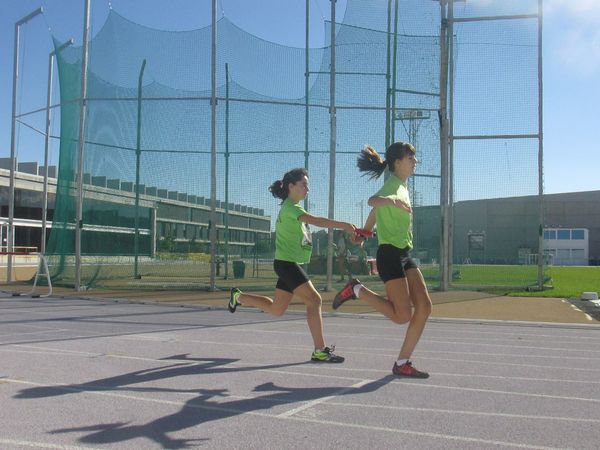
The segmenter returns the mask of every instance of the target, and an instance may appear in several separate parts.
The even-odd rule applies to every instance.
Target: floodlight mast
[[[90,0],[85,0],[83,34],[82,57],[82,71],[80,103],[79,134],[78,168],[76,176],[77,178],[77,199],[75,231],[75,290],[79,292],[82,288],[81,281],[81,267],[82,263],[81,248],[81,241],[83,226],[83,179],[84,163],[85,141],[85,122],[87,106],[86,104],[87,90],[88,55],[89,47],[90,13]]]
[[[9,210],[7,242],[7,277],[7,282],[12,282],[13,256],[9,253],[13,252],[14,240],[14,220],[15,186],[15,178],[17,166],[16,155],[16,123],[17,93],[20,43],[20,27],[35,17],[43,12],[43,8],[40,7],[15,23],[14,34],[13,76],[12,99],[11,144],[9,194]]]
[[[337,143],[336,138],[337,131],[336,112],[336,97],[335,95],[336,83],[336,0],[331,0],[331,41],[330,88],[330,103],[329,107],[330,117],[330,163],[329,186],[329,194],[328,219],[334,219],[335,209],[335,187],[336,165],[336,147]],[[333,267],[333,229],[328,229],[327,252],[327,284],[326,291],[332,291]]]
[[[217,105],[216,90],[216,62],[217,31],[216,33],[217,22],[216,18],[217,14],[217,0],[212,0],[212,5],[211,12],[212,16],[211,49],[211,205],[209,234],[210,244],[210,272],[209,291],[216,291],[216,251],[217,229],[216,198],[217,191],[216,174],[216,109]]]
[[[440,270],[439,289],[442,291],[447,291],[449,287],[449,271],[448,250],[450,245],[449,234],[450,221],[449,218],[450,213],[449,196],[449,188],[450,186],[448,174],[449,161],[448,160],[448,116],[447,105],[448,71],[447,33],[448,29],[447,8],[448,0],[440,0],[440,14],[441,18],[440,29],[440,81],[439,85],[440,89],[439,114],[440,128],[440,147],[441,175],[440,199],[442,232],[440,246]]]

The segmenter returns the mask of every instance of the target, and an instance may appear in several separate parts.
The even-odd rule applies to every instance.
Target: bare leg
[[[293,293],[278,289],[276,289],[274,301],[269,297],[244,293],[240,294],[239,300],[242,305],[255,307],[267,313],[277,316],[281,316],[287,309],[292,300],[294,295],[300,298],[306,306],[307,310],[307,323],[314,343],[315,349],[321,349],[325,347],[321,309],[322,300],[320,295],[310,280],[295,289]]]
[[[274,300],[269,297],[245,293],[240,294],[238,299],[242,305],[255,307],[267,313],[277,316],[281,316],[287,309],[293,297],[292,293],[276,288]]]
[[[411,356],[421,336],[432,309],[432,303],[428,293],[426,285],[420,270],[418,269],[410,269],[406,272],[410,294],[410,298],[414,307],[413,313],[406,331],[405,338],[400,351],[399,359],[409,359]]]
[[[411,318],[412,308],[409,293],[409,287],[406,277],[387,281],[385,284],[388,299],[379,295],[363,286],[360,291],[360,298],[368,302],[376,310],[396,323],[402,324],[408,322]]]
[[[323,325],[321,307],[322,303],[322,299],[320,295],[313,285],[311,281],[309,281],[299,286],[294,290],[294,294],[298,297],[305,303],[307,310],[307,321],[310,332],[313,339],[315,349],[322,349],[326,346],[323,334]]]

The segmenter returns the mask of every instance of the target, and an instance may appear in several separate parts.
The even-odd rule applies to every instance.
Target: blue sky
[[[598,170],[600,166],[600,128],[597,116],[597,106],[600,102],[600,0],[544,0],[544,184],[546,193],[568,192],[600,189]],[[40,6],[44,7],[45,13],[23,27],[22,42],[23,56],[18,111],[26,111],[43,107],[46,100],[47,56],[51,49],[50,33],[63,40],[73,37],[77,46],[81,44],[84,0],[4,0],[0,7],[0,57],[4,62],[0,67],[0,156],[10,156],[10,127],[14,22]],[[303,47],[305,2],[301,0],[278,1],[270,0],[239,2],[220,0],[220,11],[243,29],[265,39],[291,46]],[[92,5],[92,34],[104,23],[110,5],[123,16],[150,27],[172,30],[187,30],[207,26],[210,21],[210,0],[176,0],[169,2],[162,0],[93,0]],[[311,0],[311,46],[319,47],[324,44],[323,19],[329,19],[330,0]],[[43,139],[38,135],[20,126],[18,143],[20,160],[42,160]],[[43,117],[39,115],[30,121],[43,130]],[[338,15],[342,17],[346,1],[338,0]],[[500,0],[469,0],[481,4]],[[52,163],[58,159],[53,145]],[[53,134],[58,134],[57,123]]]

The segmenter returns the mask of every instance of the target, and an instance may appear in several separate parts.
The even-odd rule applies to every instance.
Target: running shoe
[[[235,312],[238,305],[242,303],[237,302],[238,295],[235,294],[241,294],[241,292],[237,287],[236,289],[235,287],[231,289],[230,294],[230,298],[228,304],[228,308],[231,313]]]
[[[344,357],[336,355],[333,352],[336,346],[332,345],[331,347],[326,347],[320,351],[314,351],[311,356],[311,361],[317,362],[338,363],[342,363],[345,359]]]
[[[429,373],[420,371],[414,368],[411,361],[407,361],[407,362],[399,366],[395,362],[392,370],[393,374],[399,376],[403,377],[422,378],[429,378]]]
[[[349,300],[357,299],[354,293],[354,287],[360,283],[359,279],[353,278],[344,286],[344,288],[337,293],[333,301],[332,306],[334,310],[338,309],[343,303]]]

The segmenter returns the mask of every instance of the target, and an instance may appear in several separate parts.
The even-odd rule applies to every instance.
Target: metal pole
[[[454,89],[454,22],[453,5],[455,0],[450,0],[448,10],[448,69],[449,73],[448,88],[448,108],[449,112],[447,137],[448,135],[448,192],[448,241],[446,250],[447,254],[448,267],[447,271],[448,275],[448,285],[452,285],[453,263],[453,241],[454,222],[453,218],[454,206],[453,198],[454,162],[454,139],[453,137]]]
[[[77,180],[77,190],[78,194],[77,201],[75,231],[75,291],[81,291],[81,265],[82,261],[81,254],[81,240],[83,224],[83,182],[84,160],[85,138],[85,124],[86,108],[87,86],[88,54],[90,14],[90,0],[85,0],[83,36],[81,85],[80,106],[79,135],[79,144]]]
[[[331,52],[330,75],[330,165],[329,188],[329,194],[328,217],[333,220],[335,212],[335,179],[336,157],[336,114],[335,103],[336,99],[335,95],[336,81],[336,55],[335,51],[336,41],[336,0],[331,0]],[[333,266],[333,230],[329,228],[328,233],[327,260],[327,290],[332,290]]]
[[[229,70],[228,63],[225,64],[226,86],[225,117],[225,218],[225,255],[224,262],[225,266],[224,271],[224,278],[228,279],[229,244],[229,159],[230,155],[229,150]]]
[[[72,38],[54,50],[49,54],[48,71],[47,97],[46,112],[45,144],[44,145],[44,166],[43,197],[42,220],[42,225],[40,249],[41,254],[45,256],[46,242],[47,216],[48,202],[48,185],[49,143],[51,123],[51,109],[53,77],[53,65],[55,55],[68,46],[73,44],[73,39]]]
[[[139,250],[139,221],[140,171],[141,149],[141,125],[142,103],[142,88],[143,76],[146,64],[146,59],[144,59],[141,66],[138,81],[138,107],[137,122],[136,145],[136,171],[135,194],[135,223],[134,246],[134,279],[141,279],[138,268]]]
[[[385,149],[391,144],[390,139],[390,123],[393,123],[390,107],[391,107],[390,100],[391,100],[390,81],[391,47],[391,1],[393,0],[388,0],[387,17],[387,47],[386,70],[386,115],[385,138]]]
[[[217,24],[216,20],[217,10],[217,0],[212,0],[212,17],[211,72],[211,203],[210,244],[210,283],[209,287],[210,291],[216,291],[216,285],[215,281],[216,273],[216,239],[217,235],[216,196],[216,108],[217,104],[216,91],[216,55],[217,35],[216,30]]]
[[[448,260],[448,227],[449,223],[448,212],[448,191],[449,187],[448,172],[448,131],[447,108],[447,71],[448,67],[446,46],[447,44],[447,27],[446,10],[447,0],[440,0],[441,21],[440,32],[440,107],[439,111],[440,127],[441,188],[440,189],[441,224],[442,230],[440,248],[440,284],[439,288],[442,292],[448,290],[449,285]]]
[[[7,250],[9,253],[13,251],[14,239],[14,221],[15,187],[15,173],[17,168],[16,155],[16,121],[18,73],[19,61],[20,26],[24,24],[39,14],[43,12],[43,8],[39,8],[15,23],[14,34],[13,76],[12,97],[11,145],[10,168],[9,193],[9,214],[8,223]],[[13,262],[13,255],[9,254],[7,257],[7,282],[12,282]]]
[[[543,197],[543,86],[542,69],[543,71],[542,58],[543,0],[538,0],[538,131],[539,135],[538,140],[538,169],[539,225],[538,250],[538,288],[542,291],[544,280],[544,260],[543,237],[544,220]]]
[[[305,25],[305,163],[305,167],[308,171],[309,165],[309,74],[310,70],[309,59],[309,26],[310,0],[306,0]],[[309,202],[306,198],[304,201],[304,209],[308,211]]]
[[[391,102],[392,116],[390,136],[390,144],[395,142],[395,120],[393,119],[395,114],[396,101],[397,75],[397,40],[398,18],[398,0],[395,0],[394,11],[394,27],[393,50],[393,57],[392,80],[392,95]]]

